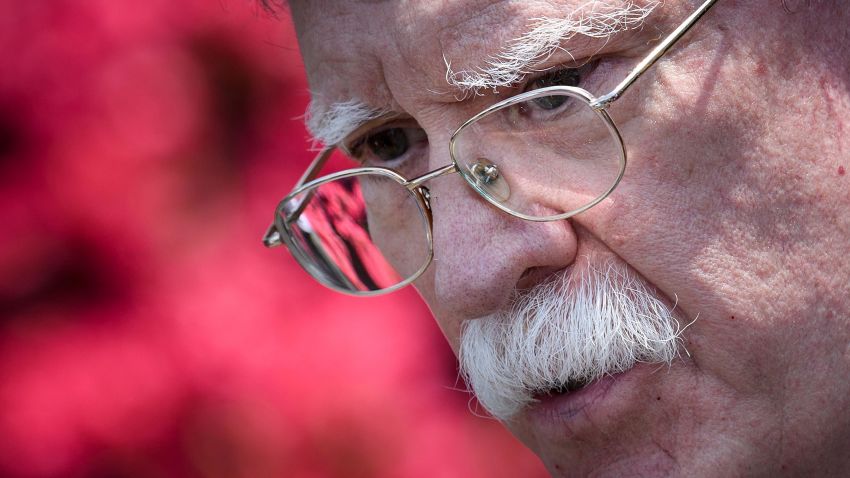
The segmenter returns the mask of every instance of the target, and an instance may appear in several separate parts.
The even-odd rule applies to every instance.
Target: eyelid
[[[598,57],[590,57],[583,59],[557,63],[551,66],[541,68],[533,73],[528,75],[517,87],[521,92],[530,91],[530,85],[539,80],[549,75],[565,70],[581,71],[587,69],[582,73],[586,75],[593,72],[597,67],[602,58]],[[585,83],[586,77],[581,77],[582,83]],[[586,89],[581,83],[579,87]]]
[[[367,139],[371,136],[386,130],[396,128],[421,128],[413,118],[394,116],[393,117],[383,118],[380,122],[376,120],[368,123],[359,128],[343,140],[338,146],[342,151],[351,156],[355,148],[361,145]]]

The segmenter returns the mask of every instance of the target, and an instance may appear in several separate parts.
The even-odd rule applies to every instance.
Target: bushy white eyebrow
[[[581,5],[564,18],[555,18],[547,17],[531,19],[528,32],[506,44],[499,53],[486,60],[484,66],[469,70],[453,71],[450,60],[444,57],[447,69],[446,79],[449,84],[459,89],[462,94],[478,94],[487,89],[496,90],[500,87],[508,87],[521,81],[538,66],[558,50],[564,50],[563,43],[577,35],[581,35],[592,38],[608,38],[621,31],[639,28],[647,17],[661,2],[657,0],[651,0],[639,6],[630,0],[624,4],[614,4],[597,0],[593,0]]]
[[[373,108],[358,100],[354,99],[336,103],[327,106],[315,100],[311,101],[306,116],[306,126],[313,138],[314,142],[326,145],[333,145],[342,142],[346,137],[363,124],[386,114],[386,110]]]

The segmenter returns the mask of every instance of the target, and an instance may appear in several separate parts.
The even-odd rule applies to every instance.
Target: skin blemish
[[[756,75],[761,77],[765,76],[767,72],[767,68],[763,62],[759,62],[756,66],[754,70]]]
[[[735,320],[735,316],[733,315],[734,316],[730,316],[730,320]]]
[[[661,399],[661,397],[659,396],[655,398],[657,399],[655,400],[660,401]]]
[[[844,166],[839,166],[837,172],[839,176],[844,176],[846,171]]]

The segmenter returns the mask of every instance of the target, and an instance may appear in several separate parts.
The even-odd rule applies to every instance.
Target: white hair
[[[310,103],[306,117],[306,123],[308,130],[315,141],[327,145],[333,145],[341,142],[359,126],[386,114],[386,110],[373,108],[360,101],[352,99],[344,102],[334,103],[326,108],[320,103],[314,100]]]
[[[515,298],[510,309],[488,317],[465,322],[462,331],[459,358],[463,375],[483,406],[497,419],[508,420],[535,400],[535,395],[556,389],[574,381],[587,383],[608,374],[624,372],[640,362],[671,364],[678,355],[680,327],[671,312],[636,275],[625,268],[609,264],[601,271],[589,266],[576,279],[570,273],[560,279],[546,282]]]
[[[577,35],[581,35],[592,38],[608,38],[618,32],[636,28],[642,25],[646,17],[662,2],[655,0],[651,0],[640,6],[630,0],[625,4],[612,5],[598,0],[593,0],[581,5],[564,18],[551,18],[547,17],[531,19],[530,30],[521,36],[509,42],[499,53],[487,60],[485,66],[471,70],[453,71],[449,60],[444,57],[447,69],[446,80],[452,85],[460,89],[462,93],[479,93],[485,89],[495,90],[499,87],[506,87],[517,83],[558,50],[563,50],[563,43]]]

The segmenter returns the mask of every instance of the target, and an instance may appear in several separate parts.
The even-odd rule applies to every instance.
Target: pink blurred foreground
[[[527,477],[544,475],[541,465],[493,420],[474,417],[468,410],[469,395],[459,391],[455,361],[424,306],[411,289],[381,299],[352,299],[328,292],[313,282],[284,251],[266,251],[259,242],[277,201],[289,190],[309,160],[307,136],[298,120],[309,98],[289,19],[267,19],[250,0],[126,2],[53,0],[2,2],[0,14],[0,294],[0,477]]]

